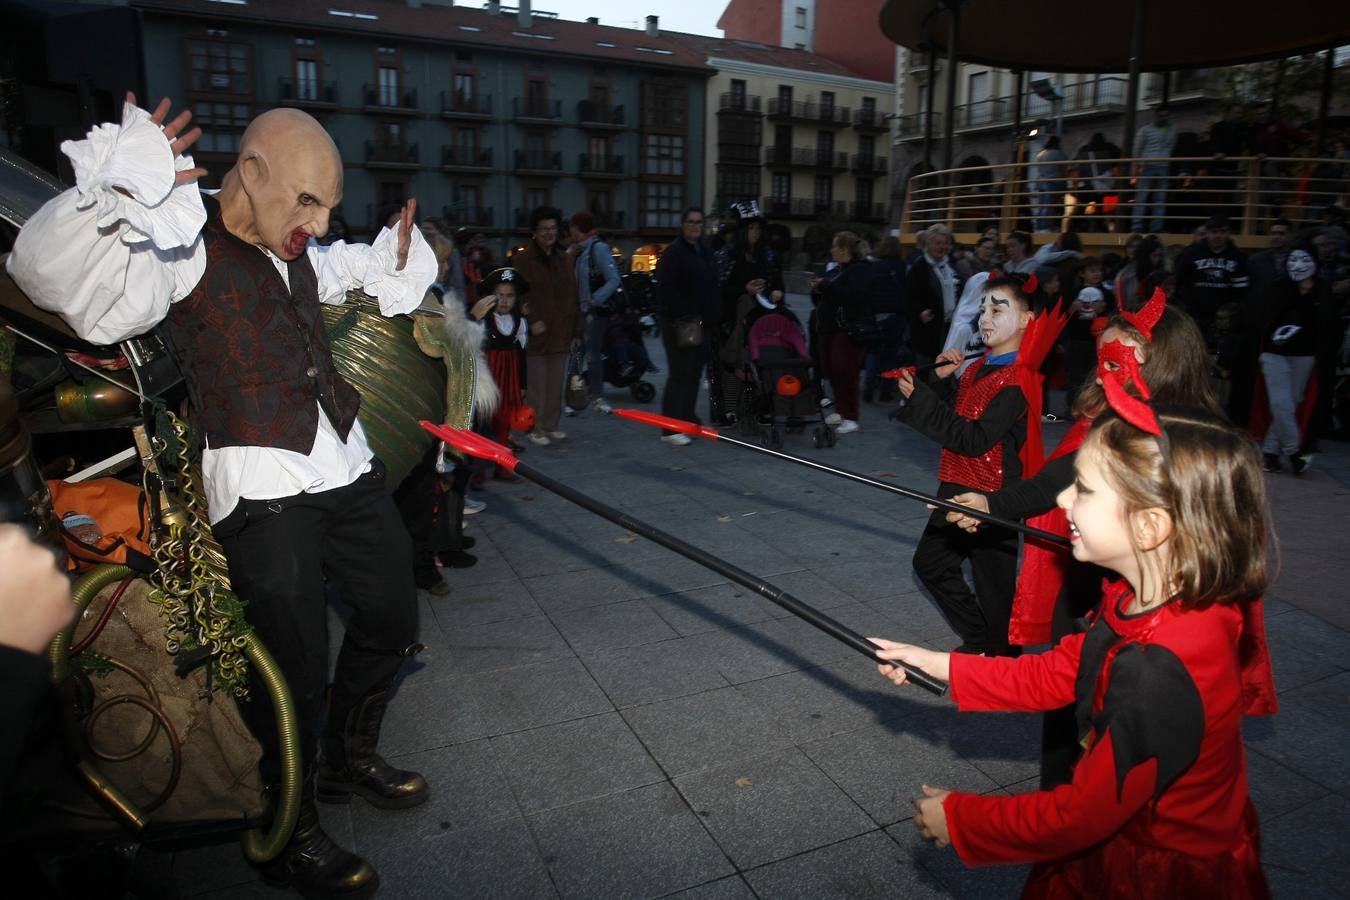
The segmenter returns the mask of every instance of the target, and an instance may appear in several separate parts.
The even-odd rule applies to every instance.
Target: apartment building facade
[[[244,126],[258,113],[277,105],[303,109],[318,118],[335,138],[345,162],[345,196],[338,211],[354,234],[369,234],[386,208],[417,197],[423,216],[437,216],[507,242],[525,232],[529,211],[539,205],[591,210],[611,236],[626,247],[675,233],[682,208],[704,196],[705,85],[711,72],[690,48],[654,27],[638,31],[563,20],[522,7],[473,9],[425,2],[373,0],[335,5],[304,0],[287,3],[132,0],[142,12],[148,92],[192,109],[203,134],[195,155],[216,180],[233,162]]]

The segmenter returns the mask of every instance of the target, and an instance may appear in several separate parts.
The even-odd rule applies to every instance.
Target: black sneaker
[[[1264,463],[1263,467],[1265,471],[1275,473],[1281,472],[1282,468],[1278,454],[1267,453],[1263,454]]]
[[[1302,476],[1308,469],[1311,463],[1311,456],[1303,453],[1296,453],[1289,456],[1291,466],[1294,476]]]

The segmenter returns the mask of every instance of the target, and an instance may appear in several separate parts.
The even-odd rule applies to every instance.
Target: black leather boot
[[[310,777],[305,780],[298,818],[290,841],[276,859],[260,868],[261,879],[275,887],[290,887],[306,898],[343,898],[347,900],[359,900],[373,896],[379,885],[377,872],[368,861],[336,844],[321,827],[314,798],[314,779]]]
[[[352,794],[360,796],[376,807],[390,809],[413,807],[425,801],[429,793],[426,781],[420,774],[394,768],[379,756],[376,750],[387,701],[387,690],[380,690],[364,697],[347,715],[345,723],[330,722],[330,730],[321,740],[318,767],[318,800],[327,803],[348,803]],[[341,727],[341,734],[331,733],[334,727]]]

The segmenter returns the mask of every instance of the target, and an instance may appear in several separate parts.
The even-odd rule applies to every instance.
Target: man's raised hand
[[[161,100],[150,116],[150,121],[160,126],[175,156],[181,156],[201,137],[201,128],[194,127],[184,133],[183,129],[187,126],[192,117],[191,111],[184,109],[171,122],[165,123],[171,108],[170,100],[166,97]],[[175,177],[175,186],[194,181],[208,173],[204,168],[196,167],[177,171]],[[126,102],[131,105],[136,105],[136,99],[133,92],[127,91]]]
[[[410,247],[412,230],[414,222],[417,204],[415,199],[410,198],[405,203],[402,209],[398,229],[398,246],[396,271],[402,271],[405,267]]]

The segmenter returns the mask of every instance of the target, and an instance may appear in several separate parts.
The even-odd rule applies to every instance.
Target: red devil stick
[[[934,362],[918,366],[905,366],[879,373],[881,378],[898,379],[908,375],[913,375],[919,372],[933,371],[940,366],[951,364],[945,360],[939,360]],[[986,354],[983,350],[963,356],[962,360],[967,361],[981,358]]]
[[[878,663],[890,666],[900,665],[906,672],[909,680],[938,695],[945,693],[946,685],[919,670],[896,660],[884,659],[877,655],[878,647],[862,636],[777,587],[668,533],[606,505],[519,462],[507,448],[476,433],[421,421],[423,428],[463,453],[491,461],[586,509],[639,535],[647,538],[720,574],[732,581],[768,599]]]
[[[1018,521],[1007,519],[953,502],[859,474],[760,446],[754,443],[738,440],[711,428],[641,410],[618,408],[612,410],[613,415],[655,426],[671,431],[729,443],[853,481],[875,487],[946,510],[963,514],[987,523],[1018,531],[1030,536],[1069,547],[1070,541],[1062,535],[1030,526]]]

